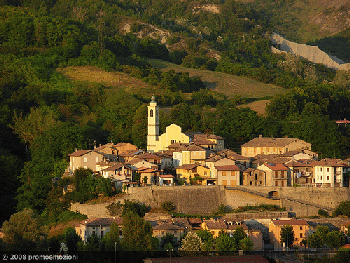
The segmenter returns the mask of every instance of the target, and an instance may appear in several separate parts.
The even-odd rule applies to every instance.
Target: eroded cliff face
[[[273,44],[278,46],[279,48],[271,47],[271,51],[277,54],[286,53],[290,53],[294,55],[299,56],[310,61],[310,62],[322,64],[327,67],[339,70],[350,70],[350,63],[346,63],[337,57],[328,55],[328,54],[321,50],[316,46],[311,46],[304,44],[299,44],[288,40],[284,38],[280,35],[274,32],[271,36],[271,40]]]

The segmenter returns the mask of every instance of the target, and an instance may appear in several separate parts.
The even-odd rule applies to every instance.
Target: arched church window
[[[153,109],[151,109],[150,112],[150,117],[153,117]]]

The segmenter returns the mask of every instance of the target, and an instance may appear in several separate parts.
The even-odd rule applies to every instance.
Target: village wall
[[[350,200],[350,192],[349,188],[343,187],[329,187],[325,188],[313,187],[279,187],[257,186],[249,186],[245,187],[240,185],[240,188],[245,188],[248,190],[267,195],[272,191],[276,191],[279,198],[284,199],[298,200],[303,201],[307,203],[318,205],[325,208],[334,209],[341,201]]]
[[[132,187],[128,189],[128,194],[123,198],[131,200],[137,200],[148,206],[157,207],[162,203],[166,201],[171,201],[175,206],[175,211],[183,213],[195,215],[195,214],[208,215],[217,209],[219,205],[223,204],[232,208],[248,205],[270,204],[285,207],[287,212],[292,216],[303,217],[314,216],[318,215],[318,210],[321,208],[331,213],[340,202],[349,199],[350,192],[348,188],[322,188],[300,187],[272,187],[252,186],[246,187],[240,186],[233,189],[226,189],[222,186],[149,186],[145,187]],[[72,204],[70,211],[77,211],[90,217],[108,217],[107,211],[105,207],[112,202],[99,204]],[[272,191],[278,192],[278,198],[267,198]],[[123,202],[123,199],[118,199],[117,201]]]
[[[226,205],[231,207],[232,209],[237,208],[241,206],[251,205],[268,204],[274,205],[281,206],[281,201],[279,200],[275,200],[264,197],[259,196],[251,193],[245,192],[239,191],[241,190],[236,190],[226,189],[225,193]]]
[[[219,204],[226,204],[225,199],[225,192],[223,186],[150,186],[142,188],[148,188],[140,190],[139,187],[129,189],[129,195],[128,199],[134,199],[139,200],[145,204],[153,207],[157,206],[166,201],[171,201],[175,207],[175,211],[194,215],[197,214],[208,215],[218,208]]]

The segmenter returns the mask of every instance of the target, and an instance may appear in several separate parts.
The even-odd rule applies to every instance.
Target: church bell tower
[[[150,152],[154,152],[158,151],[157,148],[157,143],[159,139],[159,110],[157,104],[155,100],[155,96],[153,95],[149,106],[148,107],[148,125],[147,146],[147,151]]]

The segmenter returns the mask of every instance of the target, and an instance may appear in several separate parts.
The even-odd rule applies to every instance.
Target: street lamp
[[[116,263],[116,248],[117,242],[115,242],[115,263]]]

